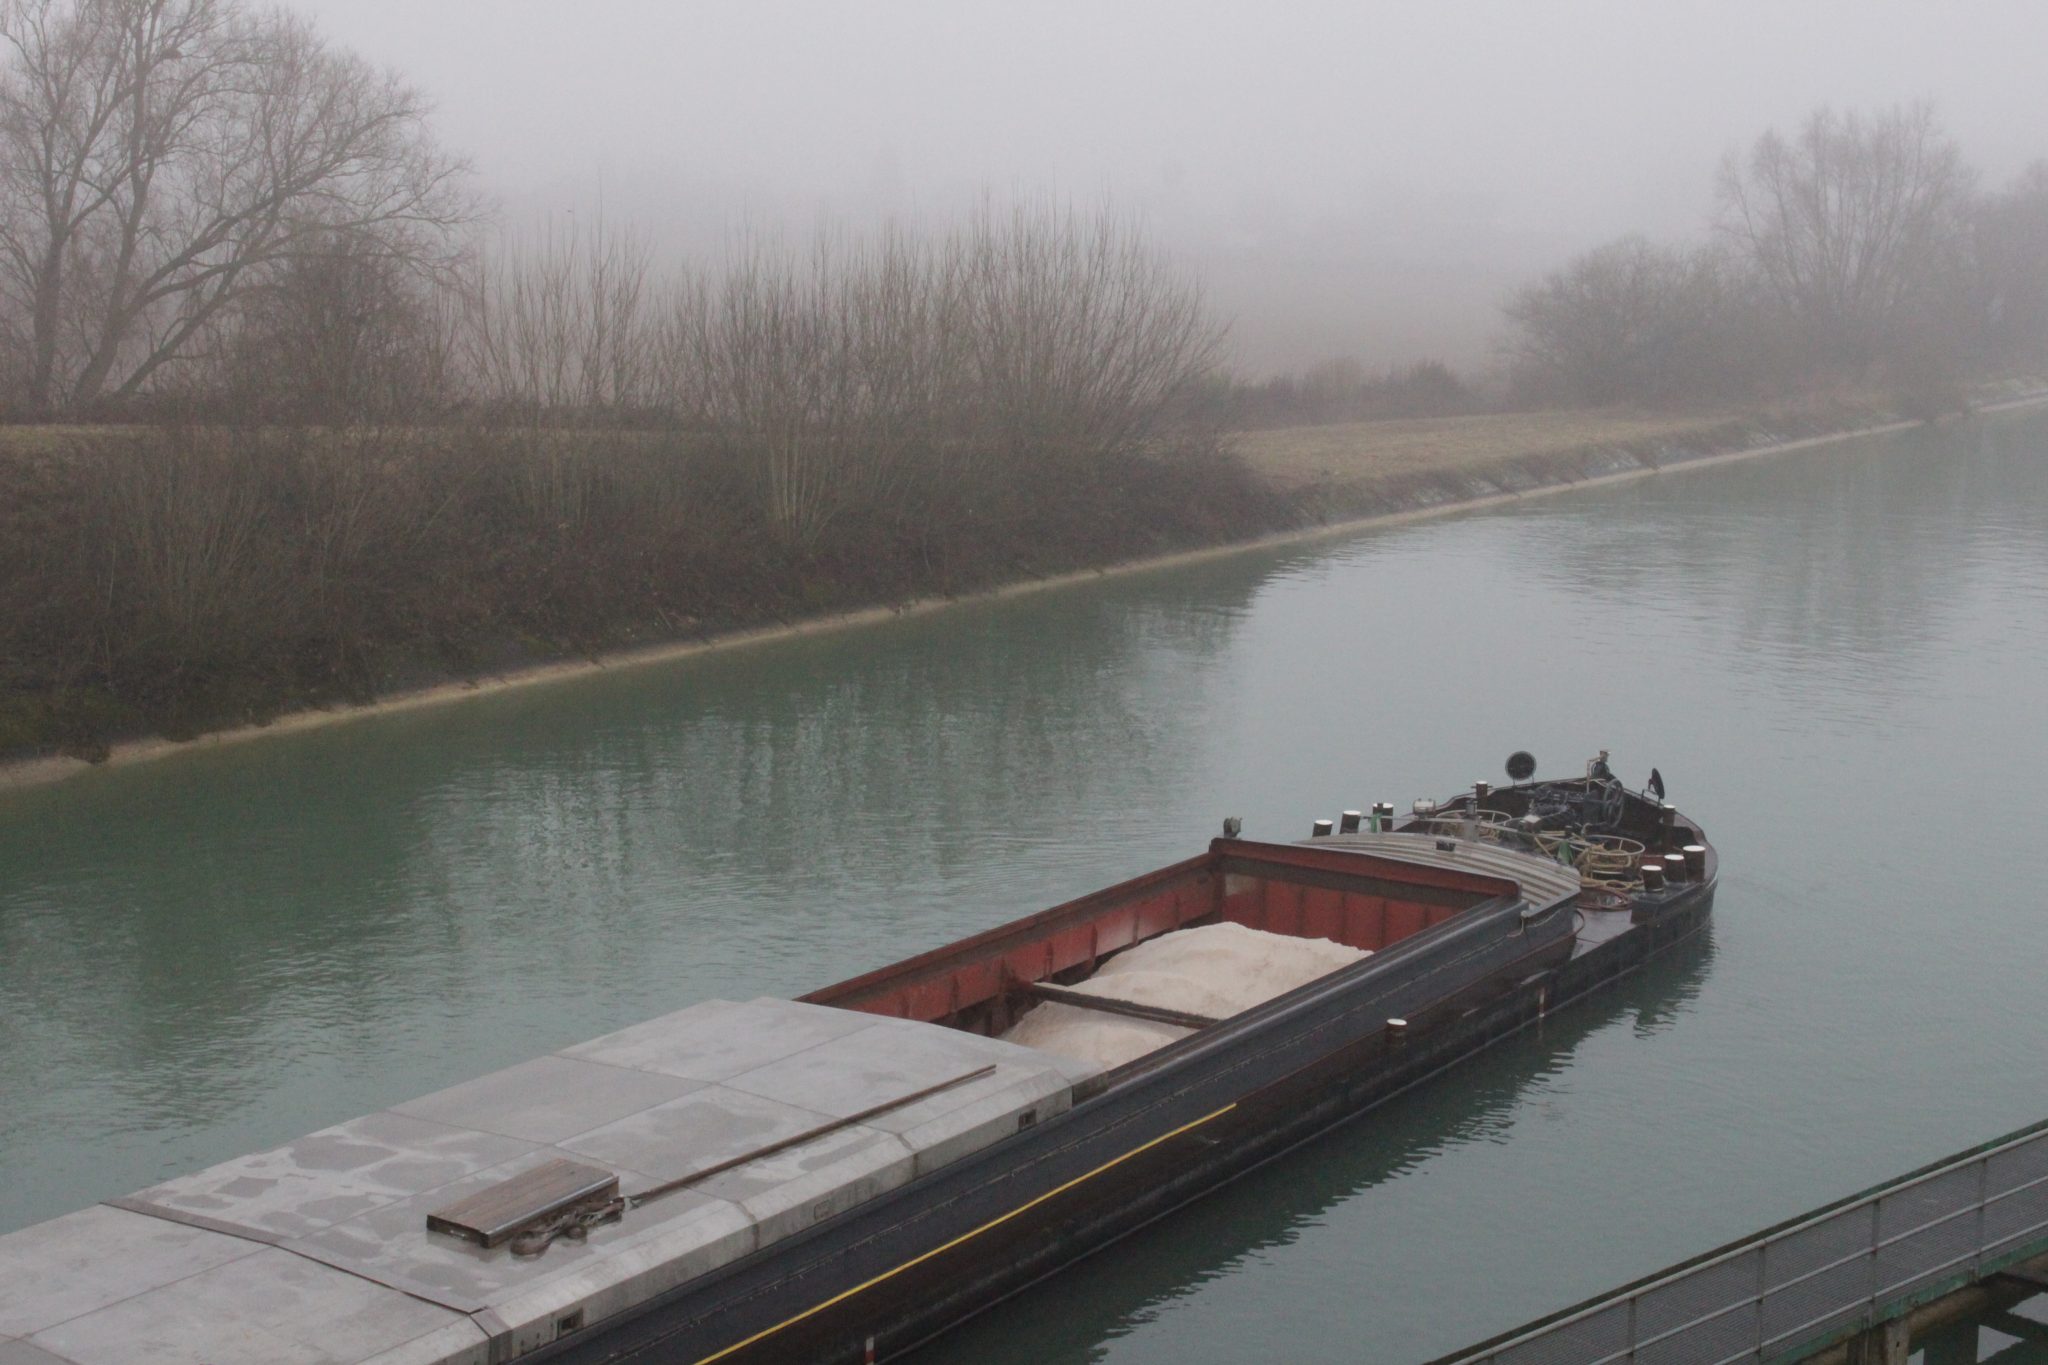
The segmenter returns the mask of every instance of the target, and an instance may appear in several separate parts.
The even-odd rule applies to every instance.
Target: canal
[[[921,1362],[1408,1361],[1441,1353],[2048,1113],[2048,904],[2037,850],[2048,742],[2048,413],[2033,411],[1830,446],[948,611],[104,771],[0,799],[0,1231],[48,1217],[704,998],[796,993],[1193,852],[1233,813],[1254,837],[1300,837],[1318,814],[1465,787],[1523,747],[1559,776],[1603,746],[1633,784],[1655,765],[1722,850],[1723,880],[1711,942],[1255,1175],[928,1348]]]

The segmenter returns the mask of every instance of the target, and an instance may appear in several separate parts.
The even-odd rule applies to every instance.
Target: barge
[[[1701,828],[1651,791],[1626,790],[1601,757],[1572,779],[1533,781],[1533,760],[1515,755],[1506,785],[1319,822],[1305,843],[1248,841],[1232,821],[1202,855],[793,1000],[713,1001],[0,1238],[0,1360],[9,1365],[135,1361],[481,1365],[509,1362],[871,1361],[891,1357],[1633,969],[1702,928],[1713,902],[1717,859]]]

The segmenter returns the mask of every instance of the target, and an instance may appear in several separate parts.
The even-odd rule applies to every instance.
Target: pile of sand
[[[1333,942],[1268,933],[1229,922],[1167,933],[1111,957],[1092,977],[1068,988],[1080,992],[1219,1018],[1234,1015],[1371,954]],[[1002,1035],[1005,1040],[1109,1068],[1128,1062],[1193,1032],[1186,1028],[1111,1015],[1064,1004],[1040,1003]]]

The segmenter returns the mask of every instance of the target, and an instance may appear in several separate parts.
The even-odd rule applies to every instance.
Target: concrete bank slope
[[[1294,490],[1310,525],[1283,533],[1007,585],[962,597],[929,598],[585,658],[559,661],[404,692],[372,702],[291,713],[266,723],[213,732],[187,740],[148,738],[116,743],[101,763],[54,755],[0,761],[0,792],[61,780],[100,766],[144,761],[374,716],[468,700],[509,689],[577,678],[601,671],[667,662],[709,652],[876,624],[959,605],[1057,589],[1115,574],[1164,570],[1260,549],[1347,535],[1377,526],[1481,508],[1535,496],[1795,451],[1826,443],[1911,429],[1924,423],[1865,410],[1847,418],[1767,417],[1725,422],[1700,431],[1644,440],[1583,446],[1313,485]],[[1969,416],[2048,404],[2048,388],[1980,402]]]

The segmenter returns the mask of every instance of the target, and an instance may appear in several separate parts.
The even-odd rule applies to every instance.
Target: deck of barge
[[[812,1005],[767,999],[699,1005],[129,1196],[0,1237],[0,1365],[312,1365],[484,1365],[513,1358],[718,1267],[1071,1106],[1074,1085],[1097,1074],[1085,1065],[969,1033]],[[529,1259],[426,1230],[426,1215],[557,1158],[616,1173],[627,1196],[719,1166],[723,1170]],[[936,1086],[947,1088],[875,1115],[872,1108]]]

